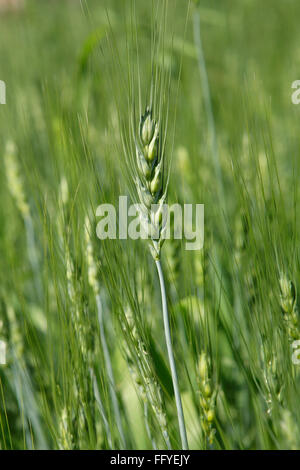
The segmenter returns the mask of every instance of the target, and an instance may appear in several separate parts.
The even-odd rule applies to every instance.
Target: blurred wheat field
[[[299,78],[300,49],[298,19],[300,8],[298,0],[191,1],[185,0],[31,1],[0,2],[0,80],[6,84],[6,104],[0,104],[0,277],[0,344],[6,348],[6,361],[0,361],[0,449],[182,449],[182,436],[178,423],[178,409],[165,341],[159,278],[147,244],[139,240],[98,240],[96,233],[96,207],[104,202],[118,206],[119,195],[131,196],[122,144],[127,152],[134,138],[124,135],[132,125],[138,127],[140,116],[127,109],[130,99],[146,108],[154,70],[158,72],[153,101],[168,103],[161,120],[169,121],[165,152],[170,161],[168,202],[182,204],[205,204],[204,249],[187,252],[184,240],[168,239],[162,247],[161,263],[165,277],[172,343],[189,449],[300,449],[300,411],[298,406],[300,389],[299,246],[299,107],[291,102],[292,83]]]

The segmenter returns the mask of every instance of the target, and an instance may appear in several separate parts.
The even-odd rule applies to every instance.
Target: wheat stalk
[[[135,149],[136,155],[135,176],[134,181],[139,201],[140,217],[141,225],[150,239],[149,247],[157,268],[160,284],[164,327],[165,337],[175,397],[182,448],[188,450],[188,445],[184,417],[172,344],[166,293],[164,277],[160,259],[161,255],[161,251],[165,238],[166,226],[165,207],[169,177],[166,170],[165,149],[165,138],[160,139],[160,124],[154,119],[151,107],[149,105],[141,117],[138,131],[138,135],[134,134]]]

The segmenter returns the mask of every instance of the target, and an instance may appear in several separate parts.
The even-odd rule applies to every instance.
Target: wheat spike
[[[164,179],[164,153],[160,142],[159,125],[153,118],[151,108],[147,107],[140,120],[138,137],[135,137],[136,162],[137,168],[135,182],[141,210],[140,215],[142,226],[151,239],[150,249],[153,257],[156,260],[160,258],[160,251],[164,241],[163,234],[164,236],[164,205],[166,201],[166,195],[167,183]]]

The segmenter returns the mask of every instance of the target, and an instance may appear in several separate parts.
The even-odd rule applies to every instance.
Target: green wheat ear
[[[179,428],[181,438],[182,450],[188,449],[188,444],[183,411],[176,367],[172,344],[166,293],[164,277],[160,260],[161,250],[164,240],[164,234],[166,229],[164,207],[167,194],[168,182],[168,178],[164,178],[165,162],[164,146],[160,141],[159,123],[153,117],[151,107],[147,107],[145,112],[140,119],[138,136],[134,136],[136,156],[136,171],[135,184],[140,204],[140,217],[141,225],[151,239],[149,247],[152,255],[155,261],[160,283],[163,316],[165,336],[176,404]]]
[[[164,179],[164,153],[160,144],[159,125],[157,121],[152,117],[152,111],[150,107],[147,107],[145,112],[141,117],[139,127],[139,135],[135,139],[137,174],[135,181],[141,211],[140,216],[142,225],[151,238],[150,250],[154,259],[157,260],[160,258],[160,252],[164,241],[163,206],[166,200],[167,185]]]

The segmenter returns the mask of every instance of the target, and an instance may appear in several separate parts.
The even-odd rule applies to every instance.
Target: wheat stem
[[[170,327],[168,310],[164,278],[160,260],[155,261],[159,277],[161,292],[162,305],[164,326],[165,336],[168,354],[169,361],[171,372],[176,404],[180,434],[181,438],[182,450],[188,450],[188,445],[183,411],[179,388],[177,373],[174,357],[172,345]]]

